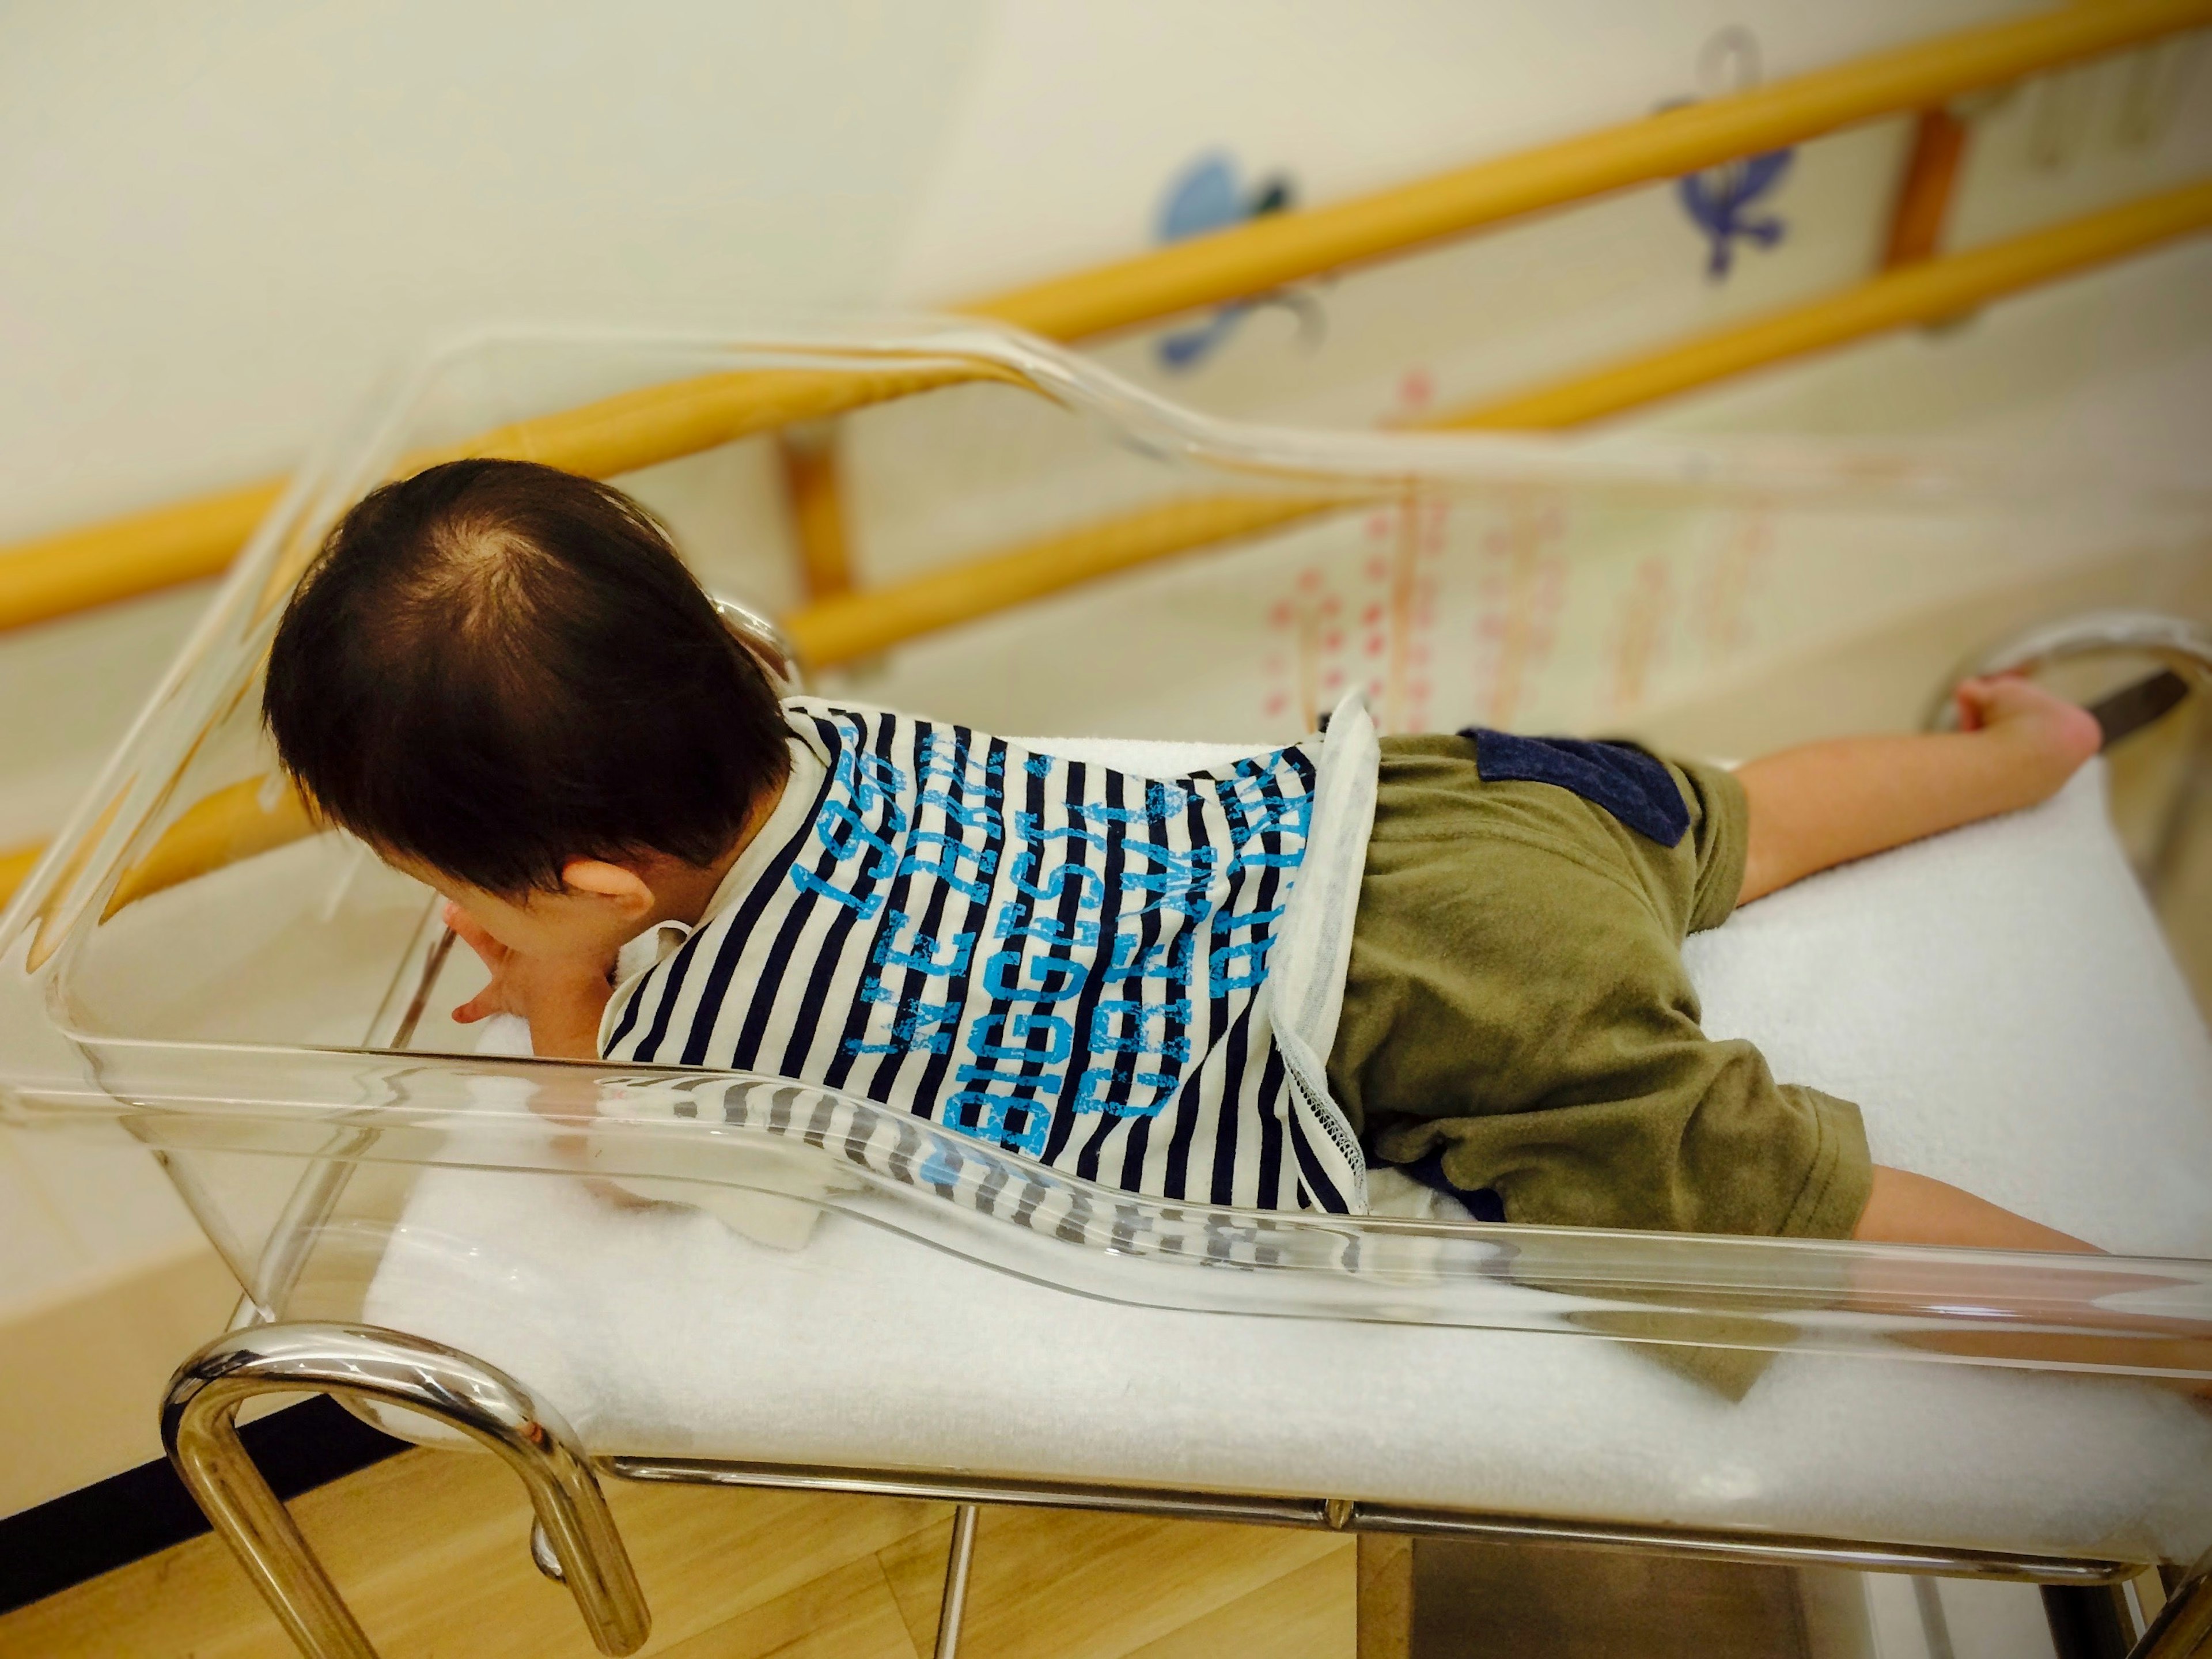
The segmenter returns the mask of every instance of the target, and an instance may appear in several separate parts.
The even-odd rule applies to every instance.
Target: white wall
[[[391,358],[428,337],[492,323],[575,318],[706,318],[753,306],[848,307],[878,299],[983,21],[976,0],[808,0],[808,4],[537,5],[517,0],[404,0],[376,4],[89,3],[0,8],[0,536],[22,534],[286,468]]]

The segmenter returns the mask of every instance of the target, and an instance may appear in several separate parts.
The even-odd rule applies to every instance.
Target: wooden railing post
[[[1947,107],[1938,106],[1920,111],[1893,210],[1881,264],[1884,270],[1929,259],[1940,251],[1970,129]]]

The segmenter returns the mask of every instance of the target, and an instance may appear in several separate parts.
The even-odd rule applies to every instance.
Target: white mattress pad
[[[1927,1361],[1781,1353],[1740,1402],[1654,1364],[1632,1346],[1589,1336],[1167,1310],[1096,1299],[1001,1272],[836,1213],[774,1248],[693,1207],[620,1206],[577,1178],[434,1168],[422,1170],[366,1300],[368,1321],[444,1341],[507,1369],[557,1406],[596,1452],[916,1468],[1305,1496],[2014,1550],[2190,1559],[2212,1540],[2212,1420],[2203,1406],[2145,1382]],[[2212,1258],[2212,1046],[2106,822],[2096,766],[2049,805],[1820,876],[1750,908],[1687,951],[1711,1034],[1757,1040],[1780,1075],[1859,1102],[1876,1159],[1943,1178],[2119,1252]]]

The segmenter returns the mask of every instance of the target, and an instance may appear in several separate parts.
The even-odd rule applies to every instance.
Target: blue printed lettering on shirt
[[[1003,802],[1004,753],[988,751],[978,754],[969,742],[933,731],[925,736],[918,755],[919,782],[940,787],[925,789],[922,799],[927,803],[942,805],[938,796],[994,809]]]
[[[1066,920],[1048,914],[1036,914],[1032,904],[1012,900],[1001,906],[994,921],[994,939],[1031,939],[1075,948],[1089,948],[1098,945],[1101,927],[1097,921],[1080,917]]]
[[[1075,824],[1045,828],[1038,814],[1024,812],[1015,815],[1015,831],[1027,847],[1039,849],[1048,840],[1057,839],[1085,845],[1103,852],[1109,848],[1109,841],[1106,836],[1086,830]]]
[[[863,984],[860,995],[864,1003],[896,1005],[889,1042],[871,1042],[854,1036],[844,1043],[845,1052],[854,1054],[903,1054],[915,1051],[940,1054],[949,1051],[963,1010],[962,1003],[933,1003],[916,999],[903,999],[877,978]]]
[[[790,881],[803,891],[823,897],[854,910],[862,921],[872,918],[884,904],[884,896],[878,893],[862,895],[823,880],[804,866],[794,863],[789,870]]]
[[[937,877],[961,895],[979,902],[988,902],[991,886],[987,878],[998,868],[998,850],[994,847],[972,847],[954,836],[934,831],[916,831],[907,839],[908,851],[896,867],[900,876],[919,875]],[[939,850],[935,859],[926,857],[915,848],[925,844],[935,846]],[[973,877],[961,874],[957,867],[963,860],[973,868]]]
[[[1171,1097],[1181,1079],[1173,1073],[1138,1069],[1123,1075],[1114,1066],[1089,1067],[1080,1073],[1072,1109],[1081,1115],[1106,1115],[1121,1118],[1156,1116]],[[1133,1088],[1154,1091],[1149,1100],[1139,1100],[1130,1091]]]
[[[838,786],[852,799],[854,805],[862,811],[872,810],[881,800],[895,801],[907,788],[906,775],[893,762],[857,744],[839,750],[834,776]]]
[[[1069,1020],[1050,1014],[1030,1011],[1018,1011],[1001,1015],[987,1016],[970,1025],[967,1045],[980,1060],[1006,1060],[1050,1066],[1066,1060],[1073,1051],[1074,1029]]]
[[[1287,798],[1278,795],[1262,795],[1256,798],[1236,797],[1236,804],[1240,810],[1233,824],[1236,845],[1241,846],[1263,835],[1280,834],[1303,841],[1310,833],[1313,801],[1310,795]]]
[[[1227,945],[1212,951],[1208,958],[1213,991],[1216,994],[1236,990],[1256,988],[1266,979],[1266,960],[1273,941],[1272,938],[1262,937]]]
[[[878,967],[905,968],[932,976],[951,977],[966,974],[978,934],[974,930],[953,934],[949,945],[941,945],[934,937],[916,933],[909,942],[902,947],[899,936],[915,925],[909,915],[896,911],[888,913],[871,958]]]
[[[852,806],[834,797],[825,801],[815,824],[816,839],[841,863],[858,859],[869,849],[877,854],[862,872],[872,878],[889,877],[896,870],[899,854],[892,841],[868,823]],[[892,822],[886,826],[889,836],[896,836],[905,828],[896,804],[888,804]]]
[[[1048,1140],[1051,1119],[1049,1106],[1030,1098],[1000,1096],[981,1091],[962,1091],[946,1101],[947,1126],[998,1143],[1005,1148],[1033,1156],[1042,1155]]]
[[[1091,1048],[1097,1052],[1129,1052],[1160,1054],[1176,1060],[1188,1060],[1190,1051],[1187,1036],[1169,1031],[1170,1026],[1187,1026],[1194,1013],[1193,1004],[1186,1000],[1150,1004],[1131,1000],[1111,1000],[1100,1001],[1094,1010],[1089,1036]]]
[[[1121,825],[1153,822],[1183,812],[1198,796],[1194,793],[1178,785],[1149,781],[1146,787],[1146,804],[1140,808],[1117,807],[1104,803],[1078,801],[1066,804],[1070,817],[1082,823]]]
[[[1101,872],[1074,862],[1063,862],[1047,872],[1041,881],[1030,880],[1039,861],[1036,848],[1025,848],[1009,872],[1010,880],[1017,890],[1032,898],[1057,902],[1062,896],[1067,878],[1074,877],[1078,887],[1079,908],[1095,910],[1102,908],[1105,892],[1105,879]]]
[[[1206,847],[1186,850],[1132,841],[1122,844],[1125,854],[1149,860],[1153,868],[1126,871],[1122,878],[1128,887],[1159,896],[1124,913],[1138,916],[1164,908],[1195,917],[1205,915],[1210,907],[1206,898],[1212,884],[1216,858],[1214,849]]]
[[[920,793],[920,805],[938,809],[952,823],[963,828],[984,831],[987,844],[994,844],[1001,836],[995,797],[970,804],[942,789],[927,789]]]
[[[998,951],[987,959],[981,975],[986,994],[997,1000],[1049,1004],[1078,994],[1087,981],[1092,963],[1078,959],[1050,956],[1025,960],[1020,951]],[[1024,970],[1031,978],[1024,980]]]
[[[1262,757],[1214,775],[1165,782],[1082,768],[966,732],[831,709],[817,718],[836,723],[830,788],[809,830],[809,853],[789,866],[790,893],[828,900],[871,924],[860,931],[808,929],[859,969],[858,1001],[837,1043],[843,1054],[884,1061],[854,1069],[849,1085],[905,1104],[947,1127],[1031,1155],[1070,1142],[1055,1114],[1139,1120],[1171,1110],[1212,1111],[1212,1093],[1194,1094],[1237,1004],[1264,983],[1287,883],[1235,880],[1254,866],[1296,870],[1313,821],[1310,769],[1302,759]],[[800,978],[769,993],[802,1020]],[[925,1178],[949,1184],[961,1176],[957,1156],[933,1164]],[[926,1067],[900,1063],[915,1054],[945,1057]]]
[[[1196,935],[1194,929],[1186,928],[1147,945],[1139,934],[1119,934],[1113,939],[1106,974],[1109,979],[1156,979],[1175,983],[1187,983],[1191,977]]]

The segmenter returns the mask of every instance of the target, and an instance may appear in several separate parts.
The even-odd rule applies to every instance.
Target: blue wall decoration
[[[1778,189],[1794,161],[1795,149],[1783,149],[1756,155],[1679,179],[1676,192],[1688,216],[1710,241],[1707,276],[1713,281],[1725,280],[1732,268],[1735,246],[1740,240],[1768,249],[1784,240],[1787,230],[1783,222],[1771,214],[1753,215],[1753,205]]]
[[[1753,204],[1778,191],[1793,162],[1795,149],[1785,148],[1747,156],[1682,178],[1677,182],[1677,197],[1692,222],[1707,238],[1710,248],[1706,273],[1710,281],[1724,281],[1730,273],[1738,241],[1771,249],[1784,240],[1786,227],[1770,213],[1753,216]],[[1762,82],[1762,52],[1755,32],[1740,23],[1718,28],[1702,46],[1697,58],[1696,79],[1703,97],[1745,93]],[[1682,98],[1661,104],[1662,112],[1697,100]]]
[[[1236,162],[1228,154],[1217,151],[1202,155],[1173,180],[1162,205],[1158,228],[1159,240],[1171,242],[1219,230],[1290,208],[1295,204],[1295,185],[1286,174],[1274,173],[1249,188],[1241,184]],[[1223,305],[1203,325],[1165,335],[1158,344],[1162,366],[1177,372],[1194,368],[1226,340],[1246,313],[1260,303],[1287,304],[1298,316],[1302,326],[1319,321],[1310,313],[1311,301],[1301,296],[1279,295]]]

